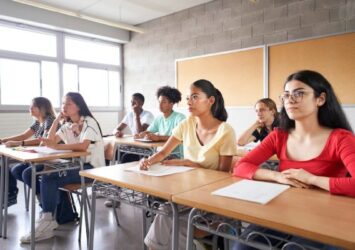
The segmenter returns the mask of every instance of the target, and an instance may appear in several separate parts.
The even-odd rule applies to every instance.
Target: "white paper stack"
[[[39,146],[37,147],[27,147],[24,149],[28,150],[32,150],[40,154],[54,154],[69,153],[73,151],[71,150],[58,150],[54,149],[44,146]]]
[[[260,181],[246,180],[241,180],[241,181],[215,191],[211,194],[222,196],[254,202],[262,204],[265,204],[289,188],[289,186],[275,183],[264,182]]]

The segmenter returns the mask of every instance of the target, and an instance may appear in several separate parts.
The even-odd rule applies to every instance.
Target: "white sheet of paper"
[[[133,140],[137,141],[144,142],[154,142],[152,140],[143,138],[136,138]]]
[[[27,147],[24,149],[29,150],[33,150],[40,154],[54,154],[65,153],[69,153],[73,151],[71,150],[58,150],[54,149],[44,146],[40,146],[36,147]]]
[[[148,169],[150,170],[140,170],[140,169],[139,165],[137,165],[125,168],[125,171],[129,171],[133,172],[147,175],[152,176],[164,176],[173,174],[180,173],[192,170],[193,169],[195,169],[191,167],[177,166],[167,166],[160,164],[155,164]]]
[[[215,191],[211,194],[222,196],[254,202],[262,204],[265,204],[289,188],[289,186],[275,183],[264,182],[260,181],[246,180],[241,180],[241,181]]]

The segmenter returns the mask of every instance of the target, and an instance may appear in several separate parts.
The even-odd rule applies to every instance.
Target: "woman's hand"
[[[39,139],[41,143],[41,145],[42,145],[46,146],[50,148],[57,149],[57,145],[59,145],[53,140],[45,138],[39,138]]]
[[[8,147],[14,147],[21,146],[22,145],[22,141],[7,141],[6,143],[5,141],[5,146]]]
[[[310,188],[310,186],[306,183],[300,180],[292,178],[289,178],[285,173],[284,175],[284,171],[282,172],[276,172],[275,171],[276,175],[275,181],[279,183],[284,184],[290,185],[294,187],[301,188]]]
[[[147,133],[146,131],[139,133],[134,135],[134,139],[140,139],[145,137]]]
[[[296,180],[300,182],[304,183],[308,185],[313,185],[313,180],[314,180],[316,176],[310,173],[303,169],[289,169],[282,172],[282,173],[286,178]]]
[[[159,141],[160,140],[159,136],[152,133],[148,133],[143,137],[146,139],[153,141]]]
[[[122,131],[118,130],[117,130],[115,134],[115,137],[120,138],[124,136],[122,135],[124,135]]]
[[[149,159],[150,158],[142,158],[144,159],[140,160],[139,165],[141,170],[148,170],[151,166],[152,165]]]

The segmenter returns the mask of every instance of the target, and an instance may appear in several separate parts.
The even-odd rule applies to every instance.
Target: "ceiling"
[[[37,0],[36,2],[71,11],[85,15],[99,18],[110,21],[124,23],[132,25],[136,25],[142,23],[164,16],[195,6],[212,1],[213,0]]]

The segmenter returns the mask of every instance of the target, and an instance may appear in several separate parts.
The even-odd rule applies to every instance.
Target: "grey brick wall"
[[[131,42],[124,45],[124,58],[125,64],[124,68],[125,104],[129,106],[130,95],[134,92],[141,91],[147,96],[146,108],[156,108],[155,91],[157,87],[165,84],[173,86],[175,82],[175,59],[206,54],[267,44],[336,33],[355,31],[355,0],[260,0],[255,4],[247,0],[215,0],[215,1],[186,10],[139,25],[147,31],[143,34],[132,34]]]

